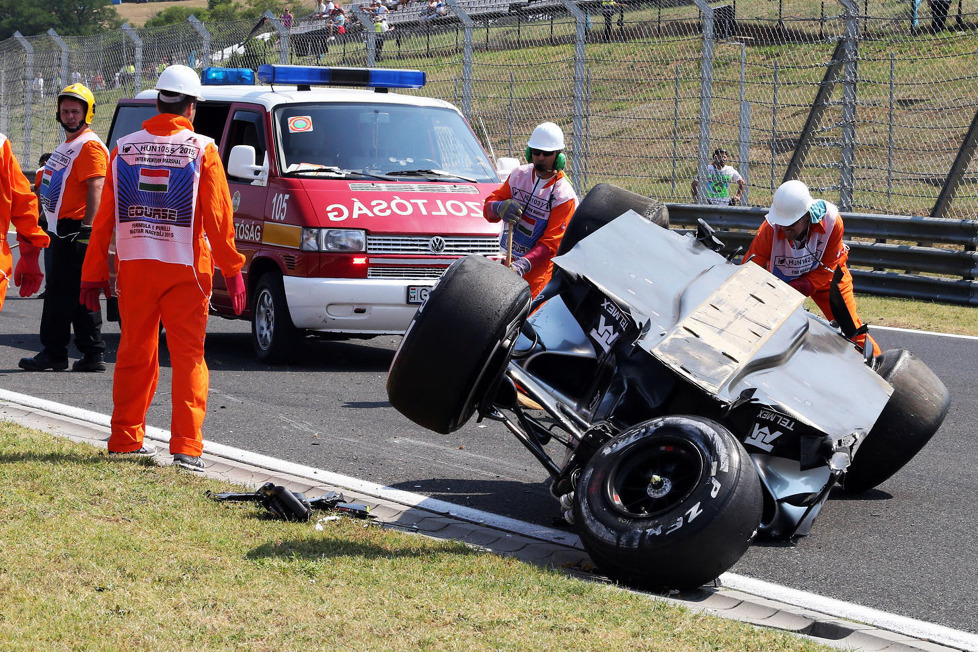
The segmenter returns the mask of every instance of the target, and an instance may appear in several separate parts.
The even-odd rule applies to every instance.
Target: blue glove
[[[519,221],[522,215],[522,209],[517,202],[511,199],[502,201],[492,202],[490,207],[495,215],[507,223],[514,224]]]
[[[825,215],[827,208],[826,204],[824,200],[816,200],[809,209],[810,222],[813,224],[819,224]]]
[[[512,259],[512,261],[509,267],[522,277],[531,270],[531,265],[529,261],[522,257]]]

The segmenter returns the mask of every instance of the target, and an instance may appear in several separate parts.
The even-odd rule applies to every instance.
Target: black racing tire
[[[513,346],[529,311],[531,296],[528,284],[507,267],[480,256],[467,256],[455,262],[438,281],[410,324],[396,352],[388,374],[387,389],[391,405],[418,425],[443,434],[457,430],[472,416],[478,406],[497,388],[510,358]]]
[[[633,210],[648,220],[667,229],[669,225],[668,208],[661,202],[607,183],[602,183],[593,187],[583,199],[574,214],[561,241],[558,254],[565,254],[579,241],[629,210]]]
[[[650,420],[629,428],[602,446],[587,464],[577,488],[574,515],[584,547],[600,569],[613,580],[637,588],[655,591],[693,589],[714,579],[734,565],[746,551],[757,532],[762,518],[763,496],[758,474],[746,450],[727,428],[709,419],[689,416],[668,416]]]
[[[269,272],[262,275],[255,287],[251,316],[251,327],[253,349],[258,360],[270,364],[283,364],[292,360],[302,342],[303,332],[294,326],[290,316],[281,275],[276,272]]]
[[[950,405],[950,395],[944,384],[925,363],[907,350],[894,349],[882,352],[883,361],[877,371],[893,388],[893,393],[869,434],[856,451],[842,481],[843,488],[849,493],[861,493],[874,488],[890,478],[915,456],[930,440],[943,422]]]

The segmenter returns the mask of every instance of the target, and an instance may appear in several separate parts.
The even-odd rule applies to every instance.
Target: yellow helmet
[[[94,116],[95,99],[91,89],[80,83],[74,83],[64,88],[57,96],[58,102],[58,108],[60,111],[60,102],[63,97],[68,97],[82,101],[87,105],[87,109],[85,121],[88,125],[92,124]]]

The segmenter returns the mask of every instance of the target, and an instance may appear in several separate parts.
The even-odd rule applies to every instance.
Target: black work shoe
[[[21,359],[18,364],[19,368],[29,371],[42,371],[47,370],[62,371],[67,369],[68,363],[67,357],[60,359],[56,359],[51,356],[46,349],[33,357]]]
[[[72,371],[85,372],[99,372],[107,370],[104,361],[103,353],[85,353],[83,358],[74,362],[72,366]]]
[[[183,454],[173,454],[173,464],[179,468],[197,472],[203,472],[205,467],[203,462],[200,456],[194,456]]]
[[[109,451],[108,454],[112,456],[131,456],[150,457],[155,456],[157,452],[156,448],[150,445],[144,444],[140,449],[132,451],[121,452],[117,451]]]

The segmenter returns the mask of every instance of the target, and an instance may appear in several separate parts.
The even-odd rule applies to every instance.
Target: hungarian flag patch
[[[166,169],[140,169],[138,187],[139,191],[162,192],[167,192],[170,174],[170,170]]]

